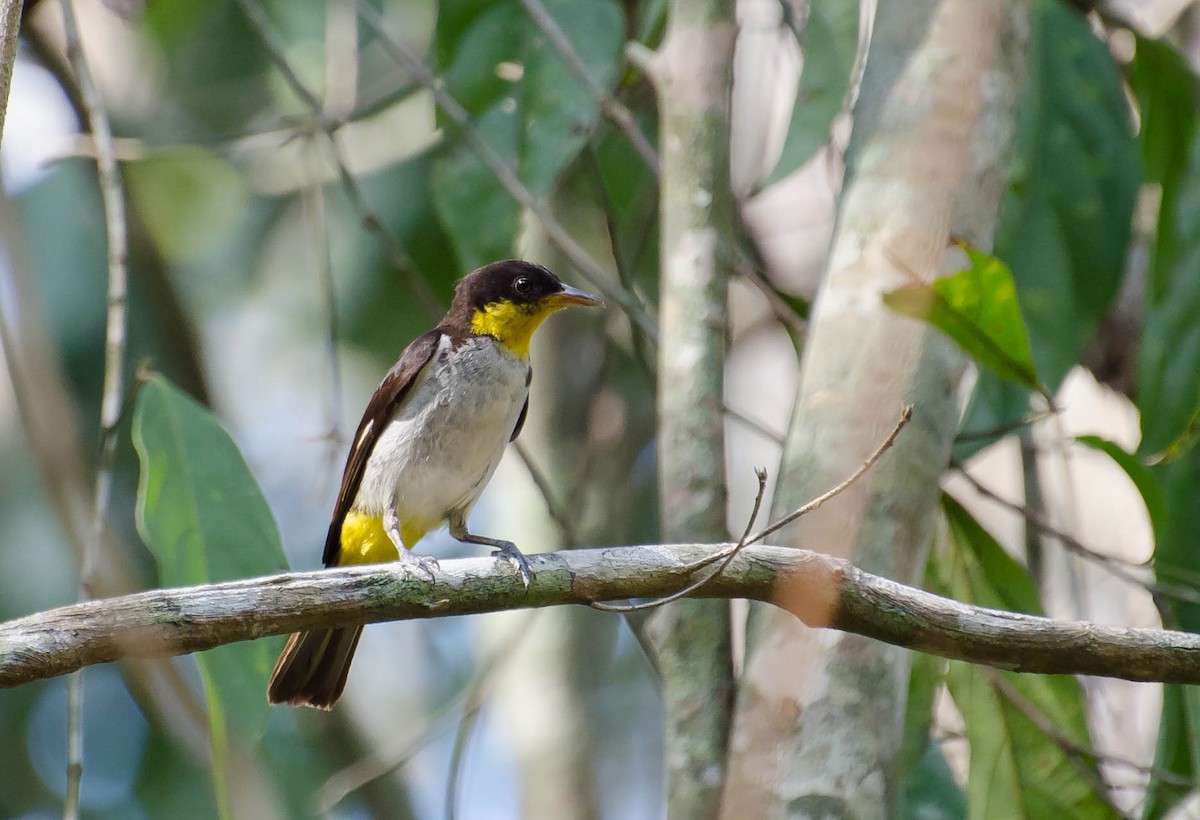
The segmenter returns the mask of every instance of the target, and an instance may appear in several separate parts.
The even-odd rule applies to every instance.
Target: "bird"
[[[504,260],[482,266],[458,281],[450,309],[436,327],[410,342],[369,400],[350,448],[324,546],[323,561],[326,568],[395,561],[431,576],[438,563],[430,556],[415,556],[410,550],[426,533],[448,523],[450,535],[461,542],[493,547],[493,554],[513,565],[527,588],[533,576],[527,560],[513,542],[472,534],[466,526],[469,514],[493,474],[508,443],[518,436],[526,420],[532,371],[529,356],[532,335],[548,316],[571,306],[604,307],[600,299],[568,285],[544,266],[521,260]],[[270,703],[331,709],[342,694],[363,626],[319,628],[290,635],[270,679],[266,695]]]

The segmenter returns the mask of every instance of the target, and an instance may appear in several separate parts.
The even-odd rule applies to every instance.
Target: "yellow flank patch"
[[[338,565],[355,565],[387,562],[398,560],[399,556],[398,550],[386,533],[381,517],[352,512],[345,516],[341,531],[341,550],[338,560]],[[401,539],[409,549],[418,542],[425,533],[425,529],[401,525]]]
[[[475,312],[472,318],[472,332],[478,335],[490,335],[520,358],[528,358],[532,335],[544,320],[563,306],[544,304],[524,304],[520,305],[507,301],[488,304]]]
[[[398,559],[398,551],[385,531],[381,517],[349,512],[344,519],[341,531],[341,550],[338,561],[338,565],[354,565],[394,561]]]

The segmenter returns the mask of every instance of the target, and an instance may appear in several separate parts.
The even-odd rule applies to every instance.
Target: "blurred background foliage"
[[[657,144],[654,95],[628,44],[658,48],[667,11],[661,0],[364,0],[157,0],[79,0],[85,47],[117,133],[131,238],[128,361],[159,374],[129,380],[102,573],[108,590],[191,583],[316,566],[348,435],[374,385],[406,342],[433,324],[463,272],[497,257],[530,256],[584,287],[591,284],[522,197],[535,199],[621,287],[654,312],[658,263],[656,162],[629,135]],[[1018,300],[1033,367],[1062,412],[1050,418],[1031,385],[1002,380],[985,352],[946,485],[945,518],[928,570],[930,589],[984,605],[1123,623],[1200,629],[1200,459],[1194,446],[1200,426],[1200,142],[1197,137],[1200,13],[1194,3],[1108,3],[1086,15],[1065,0],[1034,1],[1021,123],[994,253],[1007,267],[996,290],[979,284],[970,299]],[[83,812],[86,817],[244,816],[433,817],[661,817],[661,714],[654,671],[624,621],[584,609],[380,625],[367,630],[343,706],[330,715],[266,708],[263,688],[279,639],[166,662],[113,665],[85,672]],[[88,486],[97,446],[105,316],[105,229],[78,89],[67,66],[58,2],[29,0],[2,153],[6,391],[0,392],[0,618],[14,618],[76,599],[80,529],[70,494]],[[754,465],[775,468],[796,382],[797,351],[832,229],[854,86],[867,48],[871,2],[741,0],[730,169],[744,231],[719,238],[735,270],[727,383],[730,530],[741,531],[752,502]],[[1200,779],[1200,699],[1185,688],[1028,677],[920,657],[912,667],[899,812],[912,817],[1164,816],[1184,810]],[[476,512],[484,528],[533,550],[656,541],[654,349],[619,308],[556,320],[540,333],[529,425]],[[0,693],[0,816],[56,816],[66,790],[65,682],[57,679]],[[465,130],[397,51],[416,53],[471,120]],[[444,556],[472,553],[440,534],[420,548]],[[976,482],[1016,504],[989,501]]]

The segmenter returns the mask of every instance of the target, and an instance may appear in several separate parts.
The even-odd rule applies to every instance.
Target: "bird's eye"
[[[522,276],[515,279],[512,286],[515,293],[524,296],[529,294],[531,290],[531,280],[527,277]]]

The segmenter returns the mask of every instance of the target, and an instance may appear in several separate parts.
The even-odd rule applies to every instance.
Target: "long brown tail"
[[[324,629],[292,634],[279,658],[268,685],[267,695],[269,703],[311,707],[327,710],[333,706],[341,695],[345,686],[350,665],[362,631],[360,627]]]

